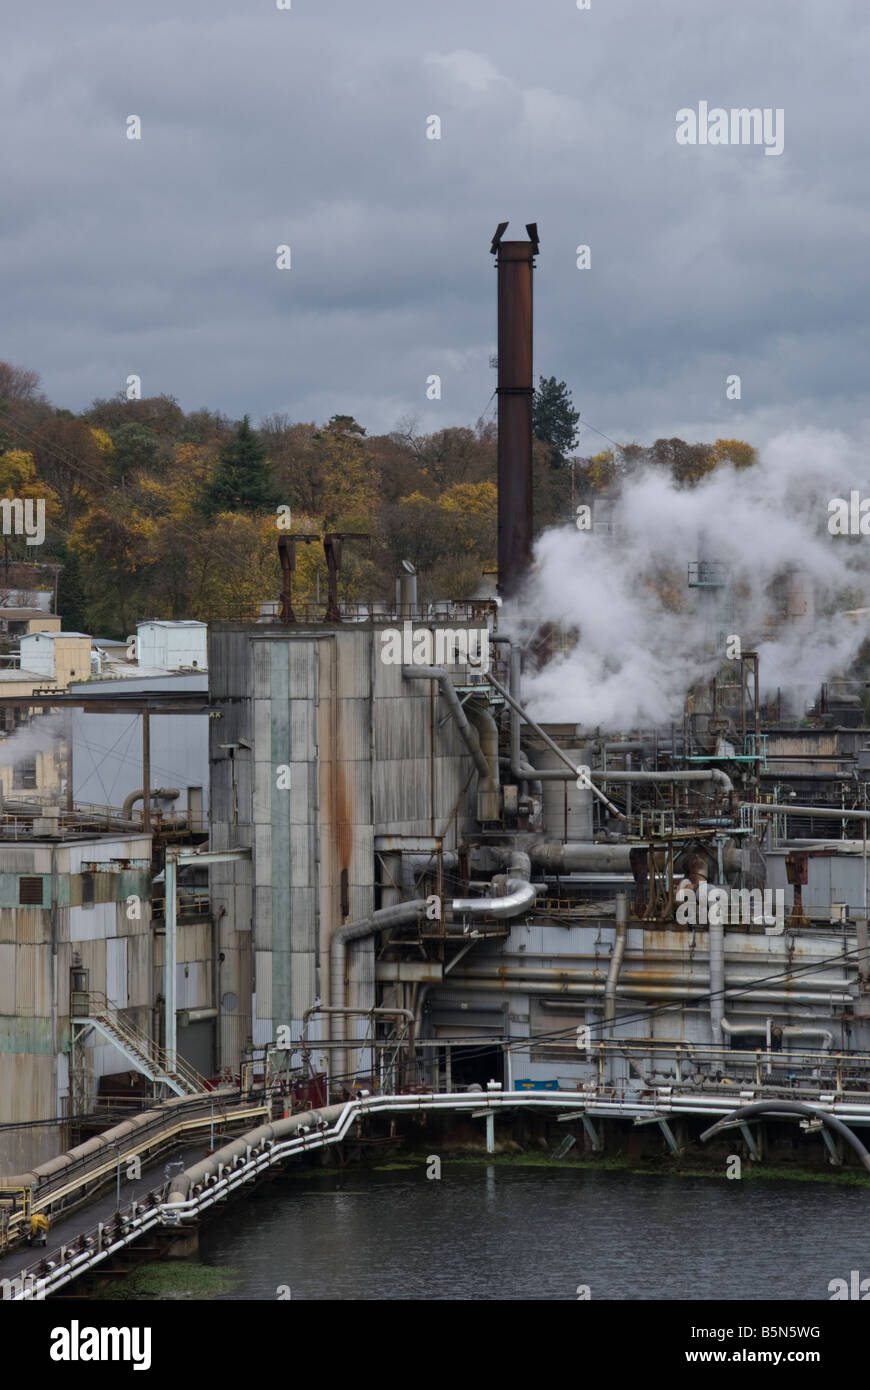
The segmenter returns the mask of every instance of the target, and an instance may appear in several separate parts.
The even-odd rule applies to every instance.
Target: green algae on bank
[[[152,1263],[138,1269],[122,1279],[113,1280],[100,1290],[100,1299],[123,1300],[203,1300],[230,1293],[237,1280],[236,1271],[226,1268],[218,1268],[184,1260],[165,1260]]]
[[[474,1148],[442,1153],[442,1177],[450,1166],[495,1166],[507,1168],[569,1169],[576,1171],[616,1171],[645,1176],[679,1176],[725,1180],[725,1173],[710,1163],[698,1164],[689,1159],[675,1160],[651,1158],[639,1167],[637,1161],[623,1156],[587,1155],[557,1159],[550,1152],[490,1153]],[[870,1175],[859,1169],[851,1169],[840,1172],[797,1166],[778,1166],[752,1163],[748,1159],[743,1162],[741,1180],[781,1180],[865,1187],[870,1186]],[[403,1155],[403,1163],[373,1166],[373,1171],[383,1172],[401,1168],[410,1169],[427,1166],[429,1155],[422,1154]]]

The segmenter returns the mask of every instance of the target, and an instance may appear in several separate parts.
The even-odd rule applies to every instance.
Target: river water
[[[517,1167],[444,1161],[441,1180],[427,1179],[425,1162],[399,1171],[351,1170],[281,1181],[203,1225],[198,1263],[226,1272],[225,1299],[436,1300],[574,1300],[585,1285],[592,1300],[829,1299],[828,1283],[855,1270],[870,1278],[870,1189],[817,1182],[684,1177],[572,1168]]]

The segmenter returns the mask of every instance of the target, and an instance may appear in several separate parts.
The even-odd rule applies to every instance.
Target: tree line
[[[0,361],[0,497],[45,499],[47,536],[37,558],[19,535],[3,535],[4,587],[35,587],[17,580],[27,561],[61,565],[58,608],[67,629],[124,638],[142,617],[209,620],[255,617],[259,600],[277,597],[281,581],[276,549],[278,508],[291,508],[292,530],[316,534],[331,530],[365,533],[368,539],[345,548],[340,583],[342,599],[390,599],[400,562],[408,559],[418,570],[420,599],[476,596],[495,563],[497,430],[492,419],[423,434],[409,418],[388,434],[370,436],[352,416],[335,414],[323,425],[274,414],[254,424],[205,409],[185,412],[172,396],[97,399],[80,414],[54,407],[41,391],[37,373]],[[613,491],[641,463],[667,468],[680,486],[690,486],[725,459],[749,467],[755,451],[738,440],[691,446],[680,440],[659,440],[649,449],[634,444],[587,458],[574,456],[579,417],[564,381],[541,377],[534,401],[534,498],[536,531],[572,520],[575,503]],[[326,593],[325,559],[320,545],[298,546],[294,593],[302,604]]]

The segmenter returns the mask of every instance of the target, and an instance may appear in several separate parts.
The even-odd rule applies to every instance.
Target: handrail
[[[105,994],[99,991],[76,991],[80,995],[86,995],[91,1010],[96,1018],[102,1012],[106,1021],[132,1049],[141,1053],[152,1067],[166,1075],[181,1079],[199,1093],[208,1092],[207,1082],[194,1067],[176,1053],[175,1071],[169,1071],[166,1051],[152,1038],[131,1021],[122,1017],[117,1007],[110,1002]]]

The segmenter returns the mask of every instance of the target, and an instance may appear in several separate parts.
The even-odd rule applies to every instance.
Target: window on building
[[[24,758],[15,764],[13,775],[13,789],[34,789],[37,785],[36,756]]]
[[[43,906],[43,877],[19,877],[19,905],[30,905]]]

